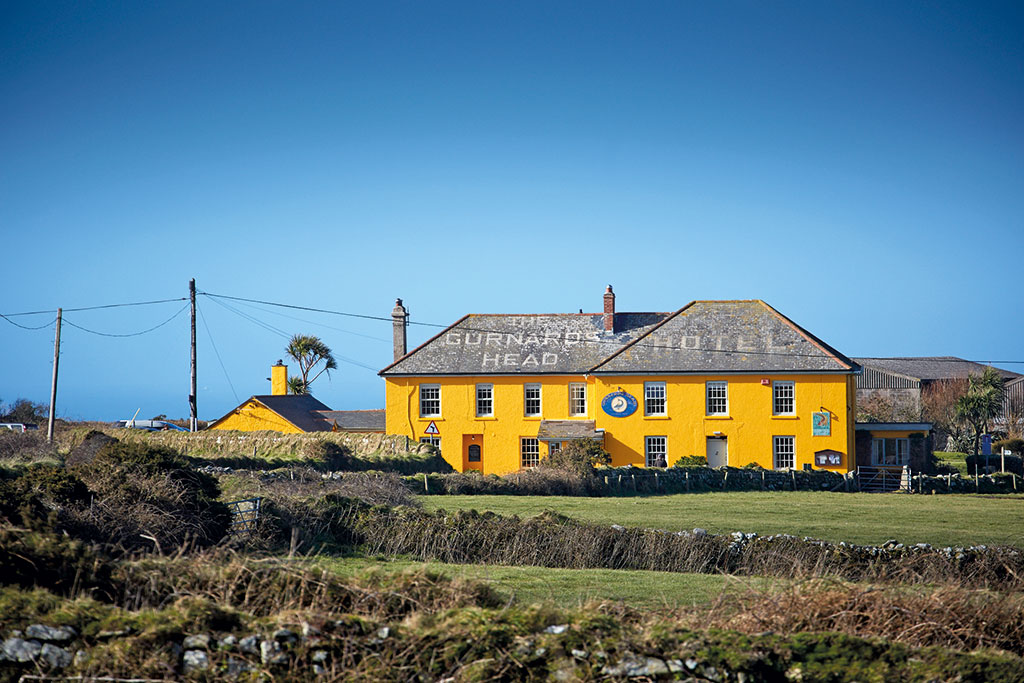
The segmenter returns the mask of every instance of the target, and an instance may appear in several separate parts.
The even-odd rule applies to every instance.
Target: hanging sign
[[[426,428],[424,433],[428,435],[439,435],[439,431],[434,421],[432,419]]]
[[[623,391],[617,391],[609,394],[602,400],[602,408],[606,414],[615,417],[625,417],[634,413],[638,406],[636,398],[629,394]]]
[[[812,434],[815,436],[831,436],[831,416],[830,412],[814,412],[812,419]]]

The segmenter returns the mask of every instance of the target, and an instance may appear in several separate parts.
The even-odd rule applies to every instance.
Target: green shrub
[[[611,464],[611,455],[595,441],[590,439],[576,439],[566,443],[563,448],[548,455],[540,461],[539,467],[574,473],[582,477],[594,476],[595,467],[603,467]]]
[[[1010,450],[1012,454],[1019,456],[1024,456],[1024,439],[1018,438],[1009,438],[1007,439],[999,440],[993,443],[993,452],[998,453],[1005,449]]]
[[[680,468],[693,468],[708,467],[706,456],[696,456],[691,454],[680,458],[673,466]]]

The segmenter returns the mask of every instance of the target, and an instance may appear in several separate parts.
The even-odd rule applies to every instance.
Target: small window
[[[909,439],[905,438],[872,439],[872,464],[879,465],[889,465],[896,466],[909,464]]]
[[[493,384],[476,384],[476,417],[489,417],[493,416]]]
[[[711,381],[706,383],[706,411],[708,415],[728,415],[727,381]]]
[[[791,415],[795,414],[795,386],[793,381],[778,381],[773,383],[773,414],[778,415]]]
[[[645,406],[645,415],[650,416],[662,416],[667,414],[666,393],[666,387],[665,382],[645,382],[644,388]]]
[[[778,470],[791,469],[795,468],[795,437],[791,436],[775,436],[773,439],[773,451],[774,469]]]
[[[570,416],[587,416],[587,405],[586,384],[582,383],[569,383],[569,410]]]
[[[420,385],[420,417],[439,417],[441,414],[441,392],[440,385]]]
[[[521,464],[522,468],[531,468],[536,467],[539,463],[539,443],[537,438],[522,437],[521,440]]]
[[[558,441],[553,441],[548,444],[549,455],[560,452],[562,448],[562,442]]]
[[[541,403],[541,384],[526,384],[524,387],[524,415],[529,416],[540,416],[542,408]]]
[[[476,444],[471,444],[468,449],[468,462],[472,462],[477,463],[481,462],[481,449],[480,445]]]
[[[663,436],[647,436],[645,439],[645,463],[647,467],[667,467],[667,437]]]
[[[424,436],[419,439],[420,443],[424,443],[429,444],[437,448],[440,453],[441,446],[441,441],[440,437],[436,436]]]

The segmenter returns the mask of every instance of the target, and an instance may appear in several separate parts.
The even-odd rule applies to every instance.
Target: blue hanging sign
[[[814,412],[812,420],[812,436],[831,436],[831,414],[828,412]]]
[[[615,417],[625,417],[631,415],[637,410],[638,404],[636,398],[625,392],[620,390],[609,394],[602,400],[602,409],[609,415]]]

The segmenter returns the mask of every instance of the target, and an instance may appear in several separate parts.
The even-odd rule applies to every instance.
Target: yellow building
[[[855,363],[761,301],[695,301],[672,313],[617,313],[610,285],[604,296],[604,313],[537,315],[467,315],[410,353],[405,353],[405,312],[399,300],[394,311],[396,361],[381,372],[386,384],[386,431],[438,444],[445,459],[457,469],[502,474],[530,467],[572,438],[591,438],[601,442],[615,465],[671,465],[684,456],[706,456],[711,466],[756,464],[775,469],[814,467],[847,472],[855,467]]]
[[[280,360],[271,369],[271,395],[254,395],[210,425],[207,429],[245,431],[275,431],[285,433],[298,433],[326,431],[384,432],[384,410],[334,411],[311,395],[296,395],[287,393],[288,381],[287,367]]]

